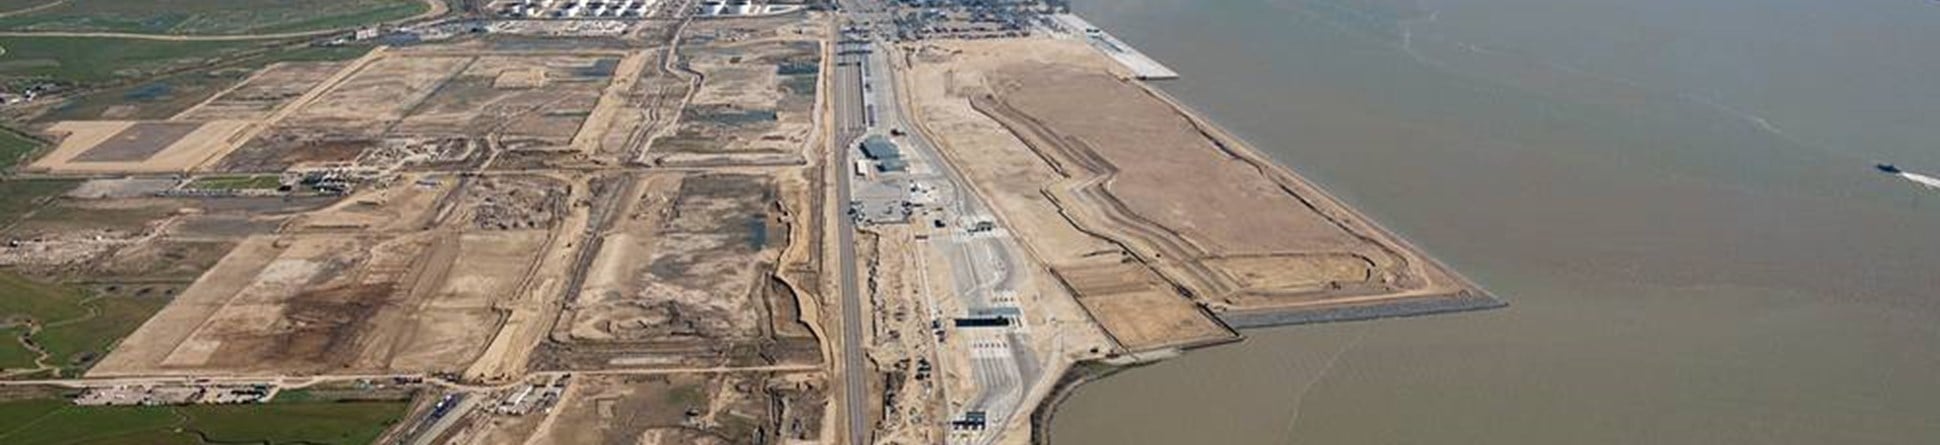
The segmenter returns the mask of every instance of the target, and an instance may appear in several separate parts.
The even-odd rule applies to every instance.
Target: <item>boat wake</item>
[[[1910,181],[1927,188],[1936,190],[1940,190],[1940,178],[1915,173],[1903,172],[1897,175],[1906,180]]]
[[[1880,163],[1875,166],[1876,169],[1882,172],[1914,183],[1921,186],[1931,189],[1940,190],[1940,178],[1922,174],[1905,171],[1892,164]]]

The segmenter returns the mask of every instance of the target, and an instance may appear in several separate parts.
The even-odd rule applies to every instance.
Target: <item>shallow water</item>
[[[1940,270],[1940,193],[1872,170],[1876,160],[1919,172],[1940,171],[1940,7],[1918,1],[1588,0],[1077,0],[1078,12],[1187,76],[1162,87],[1512,302],[1509,309],[1482,313],[1252,331],[1244,344],[1206,350],[1087,385],[1061,408],[1052,428],[1054,444],[1719,443],[1940,443]]]

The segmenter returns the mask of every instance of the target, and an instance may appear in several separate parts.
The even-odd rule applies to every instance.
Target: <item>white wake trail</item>
[[[1902,178],[1928,188],[1940,190],[1940,178],[1914,173],[1906,172],[1902,172],[1897,175]]]

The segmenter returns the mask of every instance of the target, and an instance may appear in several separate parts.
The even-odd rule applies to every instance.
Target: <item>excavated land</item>
[[[1197,344],[1232,335],[1226,328],[1310,321],[1305,314],[1339,314],[1408,315],[1424,301],[1443,308],[1487,308],[1500,303],[1283,168],[1276,165],[1137,82],[1079,41],[1036,39],[927,43],[913,51],[916,109],[944,143],[945,151],[1014,223],[1024,238],[1112,335],[1129,351]],[[1112,119],[1098,119],[1100,109],[1112,111]]]
[[[34,275],[84,283],[165,283],[186,285],[223,256],[231,245],[245,237],[269,233],[298,213],[329,204],[329,198],[162,198],[148,197],[82,198],[69,195],[34,210],[29,216],[0,232],[8,244],[0,247],[0,266],[11,267]]]
[[[64,320],[39,320],[60,325],[34,340],[74,354],[47,357],[42,366],[70,367],[76,371],[95,366],[119,340],[190,287],[245,237],[269,232],[298,213],[329,205],[330,198],[160,198],[143,193],[125,194],[116,189],[143,188],[138,181],[94,180],[81,183],[64,195],[37,204],[18,221],[0,229],[0,272],[79,290],[86,298],[89,316]],[[6,295],[30,307],[39,307],[53,302],[33,300],[47,295]]]
[[[280,107],[262,130],[215,167],[225,172],[276,172],[292,168],[351,167],[392,171],[408,167],[417,170],[449,170],[480,167],[496,153],[526,151],[595,151],[616,128],[630,129],[630,120],[613,125],[627,100],[619,92],[630,91],[647,63],[647,53],[606,50],[518,52],[465,51],[437,48],[382,52],[348,64],[301,99]]]
[[[689,373],[657,375],[590,376],[578,377],[555,408],[529,438],[514,434],[482,434],[480,443],[568,444],[594,443],[656,445],[746,445],[784,443],[817,443],[824,421],[828,384],[818,374],[739,373]]]
[[[239,120],[263,120],[321,84],[346,66],[349,62],[284,62],[269,66],[234,87],[215,96],[208,100],[173,117],[172,120],[186,121]]]
[[[815,338],[803,320],[797,294],[776,276],[782,250],[792,242],[796,231],[790,215],[799,213],[800,200],[783,196],[803,196],[806,187],[801,181],[766,175],[730,173],[650,174],[617,191],[627,200],[585,272],[583,284],[539,354],[541,368],[559,370],[683,366],[735,366],[818,363]]]
[[[446,82],[420,104],[391,131],[397,134],[432,136],[454,136],[492,134],[509,147],[537,146],[554,147],[566,145],[599,101],[601,89],[610,81],[620,58],[616,56],[570,56],[485,56],[476,58],[465,70]]]
[[[179,122],[104,121],[70,121],[55,123],[46,132],[60,138],[55,150],[31,164],[30,170],[58,174],[138,173],[189,173],[209,161],[223,156],[237,147],[245,130],[255,124],[249,121],[223,120],[203,123]]]
[[[461,186],[439,186],[421,181],[374,190],[344,200],[352,204],[378,202],[400,195],[398,188],[423,188],[405,194],[437,196],[403,203],[437,210],[445,199],[455,203],[439,217],[423,216],[389,227],[399,232],[365,231],[338,233],[299,231],[249,237],[90,371],[90,376],[171,375],[307,375],[331,373],[456,372],[470,366],[492,338],[478,329],[500,325],[506,305],[518,300],[517,293],[566,207],[566,182],[538,176],[493,176],[477,178]],[[351,211],[340,203],[314,212],[323,216]]]
[[[699,85],[692,90],[672,131],[655,140],[648,162],[681,166],[710,165],[788,165],[806,162],[809,135],[813,133],[820,73],[823,30],[806,25],[802,18],[793,16],[771,19],[699,21],[689,27],[684,35],[679,57],[685,76]]]
[[[406,174],[395,180],[372,185],[335,205],[297,217],[289,226],[291,232],[329,232],[386,233],[430,229],[440,216],[457,204],[453,192],[461,181],[456,175],[430,174]]]
[[[329,90],[309,104],[305,104],[280,124],[289,126],[376,137],[407,116],[415,107],[438,91],[440,86],[468,68],[476,58],[461,56],[429,57],[387,56],[364,65],[339,84],[328,86]]]

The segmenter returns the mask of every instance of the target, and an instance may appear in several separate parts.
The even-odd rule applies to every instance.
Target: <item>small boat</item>
[[[1903,173],[1903,171],[1895,165],[1886,163],[1880,163],[1875,165],[1875,168],[1880,171],[1889,174],[1895,174],[1895,175]]]

